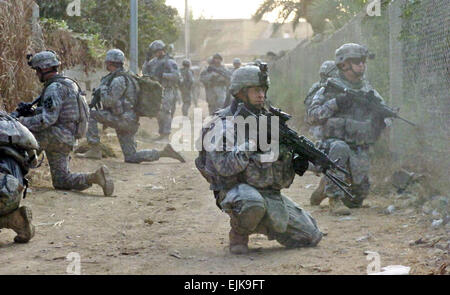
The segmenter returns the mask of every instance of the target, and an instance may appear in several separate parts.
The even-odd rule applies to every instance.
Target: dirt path
[[[297,177],[291,188],[283,191],[315,217],[321,230],[327,234],[316,248],[286,250],[275,241],[268,241],[263,235],[251,235],[250,240],[251,253],[243,256],[230,255],[227,248],[229,227],[227,215],[219,211],[206,182],[197,171],[193,161],[196,156],[194,152],[182,152],[188,160],[185,165],[171,159],[162,159],[156,162],[137,165],[123,163],[123,158],[115,136],[108,136],[119,158],[110,158],[99,161],[72,159],[72,171],[91,171],[103,163],[109,167],[115,180],[115,198],[104,198],[100,188],[95,186],[82,193],[53,190],[49,182],[48,167],[40,167],[38,173],[45,181],[32,187],[32,192],[23,203],[32,207],[36,226],[36,235],[29,244],[21,245],[12,243],[14,232],[3,229],[0,234],[0,274],[65,274],[69,264],[65,256],[74,251],[81,256],[81,274],[366,274],[368,263],[364,251],[375,251],[379,253],[382,267],[389,265],[403,265],[412,267],[411,274],[428,274],[438,269],[448,258],[442,250],[432,247],[437,238],[448,239],[445,229],[431,230],[428,222],[423,221],[424,217],[412,209],[399,211],[387,216],[383,211],[389,203],[388,198],[372,195],[368,198],[369,207],[355,210],[349,219],[329,216],[327,200],[319,207],[310,207],[309,197],[320,179],[308,172],[304,178]],[[143,119],[142,127],[149,135],[155,132],[156,121]],[[139,148],[154,148],[162,145],[139,142]],[[421,238],[425,240],[425,244],[409,244]]]

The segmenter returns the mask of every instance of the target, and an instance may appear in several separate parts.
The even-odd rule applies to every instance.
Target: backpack
[[[63,79],[69,79],[77,85],[78,89],[77,97],[77,101],[79,112],[79,117],[76,123],[76,128],[74,136],[76,140],[85,137],[88,128],[89,114],[89,107],[86,101],[85,94],[82,90],[77,81],[68,77],[61,76],[57,76],[49,81],[49,82],[44,89],[42,93],[44,93],[47,87],[54,82],[58,82],[68,87],[72,87]]]
[[[128,71],[129,72],[120,73],[112,77],[112,78],[108,84],[111,84],[112,80],[117,77],[121,76],[125,76],[127,85],[128,88],[128,81],[127,77],[133,81],[136,81],[139,87],[139,91],[137,94],[137,99],[134,106],[134,110],[139,117],[147,117],[152,118],[157,116],[160,110],[163,92],[163,89],[160,83],[150,78],[150,76],[145,75],[141,77],[133,73]]]

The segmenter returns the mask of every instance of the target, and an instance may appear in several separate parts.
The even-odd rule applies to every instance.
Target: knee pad
[[[235,224],[240,228],[239,232],[253,232],[260,223],[266,212],[266,207],[265,200],[257,190],[251,186],[246,184],[240,184],[228,191],[224,199],[220,204],[221,208],[232,217],[236,221]]]

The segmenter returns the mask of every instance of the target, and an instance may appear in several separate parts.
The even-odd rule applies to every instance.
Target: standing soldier
[[[193,72],[190,68],[191,64],[190,60],[186,59],[181,63],[183,67],[180,71],[181,75],[180,85],[180,89],[182,97],[183,104],[182,108],[182,112],[183,116],[188,116],[188,112],[191,104],[193,87],[194,83],[194,76]]]
[[[271,240],[275,239],[284,246],[291,248],[317,245],[322,238],[322,234],[318,228],[314,219],[294,202],[280,192],[282,188],[287,188],[292,184],[295,174],[302,175],[308,167],[308,161],[300,157],[295,157],[294,153],[287,145],[279,144],[279,156],[275,161],[269,162],[263,160],[265,153],[257,152],[255,140],[247,136],[240,143],[236,135],[236,128],[242,127],[238,122],[247,119],[248,112],[241,112],[244,108],[251,111],[258,117],[267,113],[264,107],[266,95],[269,85],[268,77],[264,79],[259,67],[253,66],[246,66],[235,71],[232,77],[230,90],[235,99],[230,106],[217,112],[211,121],[204,128],[200,143],[201,150],[195,162],[198,169],[210,184],[210,189],[214,191],[217,205],[230,216],[229,248],[231,253],[238,254],[247,253],[249,235],[255,233],[265,234]],[[262,130],[258,127],[258,132],[268,132]],[[211,141],[205,139],[210,137]]]
[[[100,147],[100,140],[98,128],[98,123],[102,124],[115,129],[124,157],[125,162],[130,163],[136,163],[157,161],[160,157],[168,157],[184,162],[183,157],[174,151],[172,147],[168,144],[163,151],[153,150],[143,150],[137,151],[137,145],[135,137],[139,127],[139,118],[134,109],[137,99],[139,87],[137,82],[124,68],[125,55],[120,49],[112,49],[107,52],[105,62],[109,74],[101,79],[101,83],[95,92],[99,96],[102,107],[102,110],[91,110],[87,135],[87,140],[91,148],[84,154],[77,154],[78,157],[85,158],[102,159],[102,153]]]
[[[232,75],[236,70],[240,68],[242,64],[240,58],[234,58],[233,61],[233,69],[230,70],[230,74]],[[230,105],[231,103],[231,95],[229,87],[227,89],[227,94],[226,101],[224,107],[226,107]]]
[[[239,58],[234,58],[233,61],[233,69],[231,70],[231,74],[235,72],[235,71],[241,67],[242,63],[241,64],[241,59]]]
[[[0,110],[0,215],[0,229],[7,228],[14,230],[18,235],[13,239],[17,243],[26,243],[34,236],[35,230],[32,220],[32,214],[31,209],[25,206],[19,207],[23,194],[25,198],[27,183],[26,176],[30,168],[35,167],[37,161],[36,152],[39,148],[37,141],[30,131],[17,121]]]
[[[386,126],[384,119],[376,115],[366,106],[355,102],[344,94],[321,87],[314,96],[307,111],[309,124],[320,126],[319,136],[321,148],[327,152],[331,160],[335,161],[351,174],[351,190],[356,199],[352,200],[345,199],[339,188],[327,179],[324,180],[323,191],[314,192],[315,196],[311,198],[311,203],[317,204],[326,197],[330,199],[330,213],[338,215],[347,215],[351,213],[348,208],[358,208],[362,206],[363,201],[368,195],[370,186],[369,177],[369,166],[370,162],[368,154],[369,147],[374,144],[379,137],[381,132]],[[367,80],[363,78],[366,67],[366,59],[368,55],[368,49],[358,44],[351,43],[343,45],[336,50],[336,59],[335,63],[338,69],[338,77],[327,80],[348,89],[366,92],[373,91],[380,103],[384,104],[383,98],[371,86]],[[338,177],[344,178],[343,174],[337,173]]]
[[[199,81],[203,84],[205,91],[205,95],[206,101],[208,105],[209,114],[212,115],[214,112],[215,103],[213,101],[213,96],[212,91],[213,93],[213,88],[209,79],[208,78],[208,73],[207,69],[212,65],[212,57],[207,58],[207,66],[200,73]]]
[[[70,153],[73,149],[77,139],[81,137],[78,132],[85,127],[79,119],[87,117],[84,111],[88,112],[87,108],[82,108],[84,100],[81,90],[75,81],[63,76],[59,75],[58,70],[60,63],[55,53],[50,51],[44,51],[35,55],[29,63],[44,86],[43,90],[39,98],[36,110],[30,117],[19,117],[19,121],[32,132],[38,141],[41,149],[45,151],[49,163],[53,186],[57,189],[82,191],[96,184],[101,186],[105,196],[111,196],[115,188],[107,167],[103,166],[93,173],[71,173],[69,169]]]
[[[221,55],[217,53],[213,57],[211,65],[204,71],[203,70],[201,79],[207,83],[211,86],[211,96],[210,100],[209,105],[210,114],[219,109],[224,108],[226,100],[227,93],[227,89],[229,85],[231,76],[230,72],[225,68],[222,64],[223,59]]]
[[[160,113],[158,116],[159,132],[160,136],[158,140],[167,141],[171,132],[171,126],[176,107],[176,102],[178,94],[177,86],[180,78],[180,74],[177,63],[166,53],[166,46],[164,42],[160,40],[155,40],[149,45],[149,49],[153,57],[150,61],[144,63],[142,70],[143,75],[148,75],[160,83],[163,87],[163,95]]]

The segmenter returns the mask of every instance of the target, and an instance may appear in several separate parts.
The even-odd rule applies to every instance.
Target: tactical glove
[[[309,165],[309,161],[298,155],[294,157],[293,162],[293,166],[295,173],[299,175],[299,176],[303,176],[303,175],[308,169]]]

